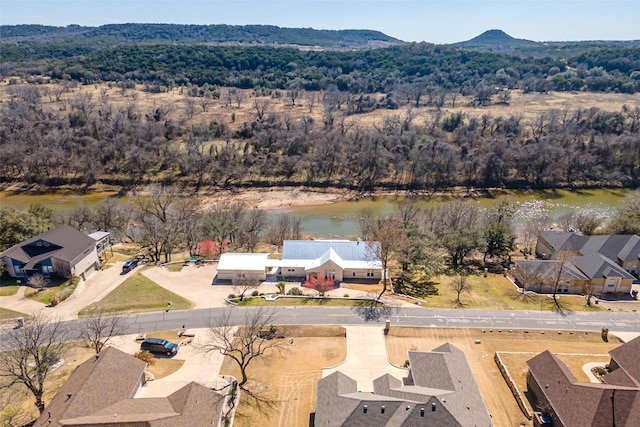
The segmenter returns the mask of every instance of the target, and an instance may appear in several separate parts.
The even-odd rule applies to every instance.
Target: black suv
[[[172,356],[176,354],[178,350],[179,346],[178,345],[166,340],[157,338],[146,338],[141,344],[140,350],[146,350],[152,353],[162,353],[168,356]]]
[[[138,264],[139,260],[137,259],[133,259],[126,261],[122,268],[122,272],[125,273],[127,273],[135,268]]]

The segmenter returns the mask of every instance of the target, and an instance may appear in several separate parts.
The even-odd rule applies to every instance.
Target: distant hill
[[[501,30],[493,29],[485,32],[469,40],[452,44],[450,46],[461,49],[506,54],[523,57],[549,57],[557,59],[566,59],[578,56],[594,49],[623,48],[640,48],[640,40],[618,41],[606,41],[602,40],[582,41],[555,41],[539,42],[523,39],[514,38]]]
[[[224,25],[130,24],[113,24],[96,27],[85,27],[74,25],[58,27],[31,25],[0,26],[0,39],[6,41],[51,43],[58,42],[91,43],[98,42],[103,45],[117,45],[135,43],[221,44],[264,45],[282,45],[336,49],[363,48],[381,47],[405,43],[375,30],[319,30],[308,28],[284,28],[268,25],[246,25],[242,26]]]
[[[504,31],[496,29],[485,31],[485,32],[469,40],[452,44],[452,46],[466,48],[483,48],[493,50],[498,50],[508,48],[537,45],[538,43],[533,41],[515,38],[505,33]]]

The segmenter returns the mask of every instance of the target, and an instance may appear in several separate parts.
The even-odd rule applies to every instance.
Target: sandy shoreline
[[[223,201],[246,202],[249,206],[261,209],[275,209],[302,206],[327,204],[350,199],[354,196],[351,192],[330,192],[314,191],[291,188],[293,189],[255,190],[246,190],[238,192],[220,192],[215,195],[204,195],[199,197],[204,205],[207,205]]]

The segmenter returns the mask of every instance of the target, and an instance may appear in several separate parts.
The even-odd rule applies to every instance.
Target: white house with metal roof
[[[283,244],[282,259],[269,259],[267,254],[233,253],[226,253],[221,256],[217,272],[217,280],[232,280],[238,277],[250,277],[263,280],[270,276],[280,280],[307,280],[311,277],[329,277],[336,281],[353,280],[381,280],[382,264],[374,255],[376,242],[370,243],[358,241],[336,240],[285,240]]]
[[[370,242],[339,240],[285,240],[283,243],[282,260],[269,260],[270,273],[283,279],[294,278],[327,277],[340,281],[351,279],[380,280],[382,271],[382,265],[375,255],[377,242]]]
[[[250,278],[262,281],[266,280],[267,261],[269,254],[265,253],[225,253],[220,256],[217,271],[217,280],[231,281],[237,278]]]

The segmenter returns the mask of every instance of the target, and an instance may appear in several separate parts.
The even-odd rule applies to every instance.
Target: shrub
[[[345,298],[349,298],[349,294],[347,293],[345,293],[344,296]]]
[[[259,291],[255,290],[251,293],[251,296],[259,296]]]
[[[61,302],[59,297],[57,296],[59,295],[52,295],[49,300],[49,304],[51,307],[55,307],[56,306]]]
[[[235,294],[229,294],[228,297],[229,299],[233,299],[237,297],[236,296]]]
[[[301,296],[303,294],[301,289],[297,288],[291,288],[287,293],[287,295],[297,296]]]
[[[408,359],[406,360],[405,361],[403,365],[404,368],[409,368],[410,364],[409,360]]]
[[[134,354],[134,358],[135,357],[149,364],[150,365],[154,365],[155,363],[155,358],[152,353],[146,350],[142,350]]]

